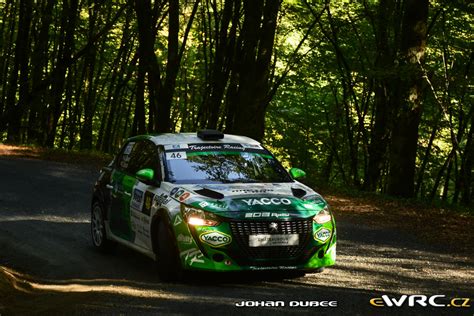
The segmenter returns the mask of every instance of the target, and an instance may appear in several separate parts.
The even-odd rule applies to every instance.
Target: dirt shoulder
[[[474,225],[474,216],[467,213],[460,213],[450,209],[436,207],[432,207],[415,202],[411,202],[399,200],[390,200],[372,195],[368,196],[357,197],[341,194],[327,194],[325,197],[333,208],[336,218],[349,222],[389,229],[399,230],[403,233],[408,233],[413,234],[422,241],[426,242],[444,249],[446,253],[457,252],[472,256],[474,253],[474,235],[472,232]]]
[[[94,151],[73,151],[57,149],[53,149],[40,147],[23,146],[9,145],[0,143],[0,156],[7,157],[28,158],[45,160],[70,163],[82,165],[90,165],[100,167],[109,163],[113,159],[112,155]]]

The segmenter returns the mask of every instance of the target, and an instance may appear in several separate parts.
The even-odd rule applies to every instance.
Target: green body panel
[[[133,188],[137,181],[136,178],[119,171],[114,171],[112,175],[112,182],[113,186],[112,195],[112,209],[110,215],[110,228],[113,234],[128,241],[134,242],[134,234],[131,228],[130,205],[133,194]]]

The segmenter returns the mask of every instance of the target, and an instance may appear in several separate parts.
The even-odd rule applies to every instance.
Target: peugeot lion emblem
[[[274,222],[271,222],[269,225],[270,232],[278,232],[278,224]]]

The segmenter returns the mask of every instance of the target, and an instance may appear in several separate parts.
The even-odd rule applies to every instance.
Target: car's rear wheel
[[[169,223],[166,219],[161,219],[158,225],[157,248],[157,264],[158,274],[161,280],[168,282],[179,281],[183,278],[183,271],[175,239]]]
[[[93,204],[91,212],[91,232],[92,242],[95,248],[103,252],[109,252],[115,247],[115,243],[107,239],[104,220],[103,214],[103,210],[100,203],[96,201]]]

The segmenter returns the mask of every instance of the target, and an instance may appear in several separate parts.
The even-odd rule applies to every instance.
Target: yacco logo
[[[431,296],[421,295],[403,295],[398,298],[390,297],[387,295],[381,295],[383,296],[370,299],[370,305],[377,307],[400,307],[404,306],[413,307],[417,306],[428,307],[426,306],[435,307],[470,307],[471,298],[458,298],[446,299],[446,295],[435,295]]]
[[[242,201],[248,205],[248,206],[257,205],[291,205],[291,201],[287,198],[261,198],[259,199],[243,199]]]
[[[232,238],[228,235],[220,232],[214,231],[209,231],[211,232],[206,232],[200,235],[200,240],[212,246],[216,247],[220,247],[228,244],[232,242]]]
[[[329,229],[321,227],[321,228],[316,231],[314,235],[314,237],[316,240],[324,243],[325,242],[329,239],[331,235],[331,231]]]

